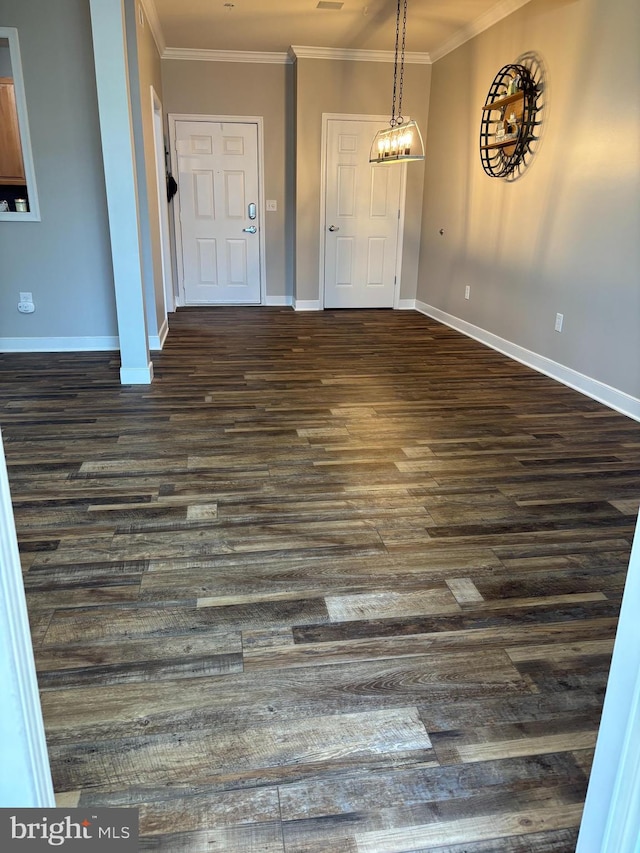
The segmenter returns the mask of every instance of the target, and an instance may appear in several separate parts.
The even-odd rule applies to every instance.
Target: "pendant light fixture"
[[[421,134],[416,121],[405,122],[402,113],[402,98],[403,92],[407,10],[407,0],[398,0],[397,9],[393,88],[391,117],[388,128],[378,131],[372,143],[369,159],[370,163],[392,163],[416,160],[424,160],[424,148]],[[402,40],[400,44],[400,31],[401,11],[402,13]]]

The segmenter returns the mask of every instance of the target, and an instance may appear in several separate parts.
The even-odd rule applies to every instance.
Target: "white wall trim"
[[[0,352],[13,353],[46,352],[62,352],[119,351],[119,336],[78,336],[76,337],[48,337],[0,338]],[[149,336],[149,345],[151,350],[162,350],[169,331],[168,318],[164,319],[158,334]]]
[[[150,361],[147,368],[121,367],[120,373],[121,385],[151,384],[153,377],[153,365]]]
[[[274,307],[281,306],[292,306],[292,297],[287,295],[268,295],[265,299],[265,305]]]
[[[61,352],[84,351],[111,351],[119,349],[119,338],[115,336],[76,336],[72,337],[6,337],[0,338],[0,352]]]
[[[160,351],[162,350],[168,334],[169,328],[168,319],[166,316],[159,331],[158,335],[151,335],[149,339],[149,346],[151,351]]]
[[[608,385],[578,372],[561,364],[504,339],[485,330],[418,300],[415,305],[417,310],[504,354],[621,413],[640,422],[640,400]]]
[[[399,299],[396,308],[399,310],[416,310],[416,299]]]
[[[294,62],[297,58],[353,61],[386,62],[394,63],[395,58],[395,51],[348,49],[292,45],[289,49],[289,55]],[[432,64],[432,59],[429,53],[421,52],[406,52],[404,58],[405,64]]]
[[[600,726],[576,851],[580,853],[637,853],[640,847],[640,626],[637,616],[640,605],[640,519],[639,515],[632,549],[622,602]]]
[[[247,63],[268,64],[289,64],[293,61],[288,53],[229,50],[214,50],[166,47],[162,53],[162,59],[173,60]]]
[[[162,57],[166,48],[166,44],[160,21],[155,4],[154,0],[139,0],[144,12],[145,16],[156,45],[160,57]]]
[[[500,21],[527,4],[531,0],[502,0],[470,23],[463,27],[441,46],[432,51],[431,56],[432,62],[435,62]]]
[[[0,708],[1,747],[5,772],[0,775],[0,807],[55,807],[55,802],[41,709],[14,519],[1,433],[0,434],[0,682],[2,686],[2,702]]]
[[[293,304],[294,310],[299,311],[319,311],[324,310],[319,300],[300,300],[294,299]]]
[[[393,303],[393,308],[397,310],[400,303],[400,296],[402,281],[402,269],[404,254],[404,236],[406,213],[407,177],[407,162],[400,163],[402,170],[399,204],[399,214],[397,226],[397,241],[395,275]]]

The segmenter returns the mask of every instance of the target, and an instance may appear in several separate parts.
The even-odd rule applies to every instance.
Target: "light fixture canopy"
[[[404,62],[406,35],[407,0],[398,0],[397,7],[393,89],[391,116],[389,127],[378,131],[371,146],[369,163],[393,163],[417,160],[424,160],[424,146],[422,137],[416,121],[405,121],[402,115],[402,102],[404,75]],[[401,11],[402,13],[402,40],[400,43],[400,29]]]

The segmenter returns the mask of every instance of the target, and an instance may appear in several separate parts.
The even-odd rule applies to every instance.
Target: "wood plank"
[[[477,603],[484,600],[482,595],[471,578],[447,578],[446,583],[459,605],[473,603]]]
[[[560,661],[577,657],[583,657],[593,655],[611,655],[613,650],[614,638],[609,639],[589,640],[572,643],[565,643],[550,645],[546,644],[523,647],[506,647],[505,650],[510,658],[515,663],[534,660],[545,660]]]
[[[279,821],[280,814],[278,788],[273,787],[219,792],[208,790],[187,795],[167,797],[166,790],[160,789],[155,797],[152,789],[148,792],[146,801],[140,804],[139,821],[141,835],[150,836],[164,836],[163,841],[167,845],[168,836],[199,831],[251,825],[262,825]],[[85,797],[84,806],[88,805]]]
[[[152,680],[205,677],[243,671],[242,640],[239,631],[228,634],[208,633],[205,637],[189,635],[187,639],[179,636],[157,637],[151,640],[132,640],[124,645],[119,639],[87,645],[81,644],[43,645],[36,653],[36,666],[40,689],[94,685],[98,686],[137,681],[144,682]]]
[[[283,633],[269,632],[265,640],[248,640],[247,633],[243,632],[245,670],[331,665],[356,661],[406,658],[431,654],[443,654],[460,649],[476,650],[480,647],[505,649],[512,662],[551,658],[560,660],[585,655],[611,653],[617,620],[611,618],[554,623],[547,625],[511,625],[403,635],[294,644],[290,630]],[[586,639],[595,632],[608,635],[608,639],[593,641]],[[508,646],[511,637],[529,645]]]
[[[219,828],[188,833],[172,833],[164,835],[141,836],[138,851],[170,850],[174,853],[200,853],[204,850],[214,853],[285,853],[279,822],[272,823]]]
[[[454,597],[448,589],[438,588],[414,593],[377,592],[354,595],[326,596],[325,601],[331,622],[357,621],[365,619],[383,619],[398,616],[402,617],[433,614],[457,613],[460,609]]]
[[[392,766],[395,761],[407,761],[413,757],[422,764],[437,763],[431,751],[431,743],[415,708],[397,708],[362,713],[303,718],[296,722],[290,721],[285,733],[278,723],[247,728],[239,726],[184,733],[177,737],[172,733],[152,736],[146,735],[102,745],[100,767],[96,766],[92,751],[82,742],[62,746],[52,745],[51,750],[58,765],[55,781],[61,790],[92,785],[120,785],[136,787],[145,784],[204,785],[219,777],[230,785],[252,781],[259,785],[268,778],[284,781],[292,774],[298,778],[307,768],[314,774],[327,767],[331,769],[356,763],[360,766],[384,764]]]
[[[545,735],[535,738],[522,738],[505,741],[495,741],[485,744],[463,744],[456,747],[461,762],[488,761],[502,758],[569,751],[594,748],[598,731],[592,731],[552,735]]]
[[[476,817],[450,822],[438,822],[428,825],[385,830],[378,832],[364,833],[356,837],[356,848],[359,853],[411,853],[421,847],[432,847],[436,845],[464,843],[487,840],[495,840],[545,831],[578,826],[582,812],[582,804],[544,809]]]

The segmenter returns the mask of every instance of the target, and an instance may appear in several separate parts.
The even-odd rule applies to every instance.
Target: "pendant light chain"
[[[404,75],[404,62],[406,38],[407,4],[407,0],[404,0],[403,11],[402,37],[400,59],[400,78],[398,87],[398,57],[400,42],[400,20],[402,0],[398,0],[396,26],[393,93],[392,104],[392,114],[390,124],[392,128],[403,123],[402,108],[403,85]],[[396,100],[398,107],[396,116]]]
[[[391,116],[388,127],[377,132],[372,143],[368,161],[373,164],[396,163],[425,160],[424,145],[416,120],[405,121],[402,114],[402,108],[407,17],[407,8],[408,0],[397,0],[396,30],[392,103]]]

